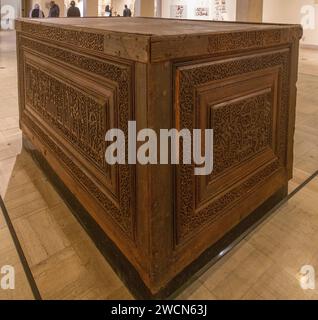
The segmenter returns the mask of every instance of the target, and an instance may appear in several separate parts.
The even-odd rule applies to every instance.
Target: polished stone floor
[[[131,295],[104,259],[41,171],[22,148],[18,119],[17,82],[14,33],[0,31],[0,192],[5,204],[37,286],[43,299],[132,299]],[[301,190],[232,250],[212,267],[197,275],[193,283],[183,290],[176,298],[183,299],[318,299],[318,281],[316,290],[303,290],[299,284],[301,266],[310,264],[318,270],[318,177],[301,189]],[[318,90],[318,51],[302,50],[300,60],[297,119],[295,142],[295,159],[294,178],[289,185],[292,191],[314,173],[318,170],[318,99],[315,94]],[[0,299],[33,299],[32,293],[3,216],[0,210],[0,266],[11,265],[16,268],[16,290],[0,290]]]

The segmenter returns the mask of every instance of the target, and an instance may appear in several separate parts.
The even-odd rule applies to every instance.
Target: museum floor
[[[14,32],[0,32],[0,192],[22,248],[35,283],[43,299],[132,299],[131,295],[104,259],[41,171],[26,152],[22,151],[21,136],[18,126],[18,114],[15,45]],[[304,291],[299,284],[299,271],[303,265],[313,265],[318,272],[318,176],[308,183],[302,184],[318,170],[318,69],[318,51],[302,50],[300,60],[300,70],[298,87],[297,124],[295,143],[295,159],[294,178],[290,184],[290,191],[297,190],[289,200],[285,203],[214,265],[198,275],[177,295],[177,299],[318,299],[318,289]],[[0,299],[33,299],[33,294],[3,215],[0,208],[0,265],[14,265],[16,274],[16,290],[0,290]]]

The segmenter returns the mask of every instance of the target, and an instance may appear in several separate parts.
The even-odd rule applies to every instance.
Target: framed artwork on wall
[[[176,18],[183,19],[187,18],[187,6],[185,5],[171,5],[170,8],[170,17],[172,18]]]

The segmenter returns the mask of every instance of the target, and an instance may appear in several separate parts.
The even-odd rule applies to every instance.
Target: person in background
[[[44,12],[40,9],[40,5],[39,4],[35,4],[33,9],[30,12],[29,17],[32,18],[43,18],[45,17]]]
[[[67,12],[67,17],[81,17],[81,15],[80,11],[78,7],[76,7],[76,5],[75,1],[71,1],[70,6],[70,7]]]
[[[105,12],[105,16],[108,17],[112,17],[112,10],[109,5],[106,5]]]
[[[132,15],[131,10],[127,7],[129,6],[125,5],[125,8],[123,12],[123,16],[126,17],[131,17]]]
[[[60,15],[60,10],[59,6],[54,2],[56,1],[51,1],[50,4],[49,15],[47,16],[52,17],[59,17]]]

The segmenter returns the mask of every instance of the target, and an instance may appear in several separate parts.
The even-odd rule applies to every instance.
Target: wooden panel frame
[[[196,210],[196,195],[199,189],[193,173],[194,166],[180,165],[176,170],[175,244],[176,246],[185,245],[188,241],[194,244],[194,239],[198,239],[203,232],[208,233],[208,228],[215,222],[215,218],[222,218],[226,211],[232,207],[241,203],[246,195],[254,188],[258,188],[276,172],[283,168],[282,177],[284,177],[288,165],[286,136],[288,135],[288,123],[289,101],[288,91],[290,67],[290,49],[288,47],[271,51],[239,56],[215,60],[185,64],[175,65],[175,107],[176,111],[175,124],[177,128],[195,129],[196,125],[197,114],[199,108],[196,104],[199,92],[203,90],[204,86],[208,86],[213,83],[217,86],[218,81],[226,86],[234,80],[238,86],[241,82],[244,89],[244,81],[250,77],[265,76],[272,72],[276,73],[278,90],[276,95],[279,105],[279,112],[277,112],[277,146],[276,157],[270,156],[264,159],[264,165],[257,167],[251,175],[242,175],[243,179],[219,194],[211,203],[210,197],[205,198],[206,203]],[[202,123],[197,122],[198,128],[202,128]],[[251,82],[249,90],[254,90]]]
[[[196,90],[196,101],[197,109],[195,113],[195,118],[196,128],[207,129],[214,129],[214,169],[212,174],[207,176],[199,176],[195,178],[196,189],[195,204],[195,210],[197,211],[214,197],[222,193],[225,189],[229,189],[239,181],[250,176],[254,172],[261,166],[278,158],[277,133],[280,129],[277,123],[278,113],[280,106],[278,99],[278,88],[281,86],[280,67],[245,74],[199,86]],[[231,116],[233,120],[241,122],[241,126],[237,124],[238,131],[232,133],[238,135],[240,139],[248,139],[250,150],[246,151],[246,143],[244,143],[245,150],[240,150],[241,146],[231,144],[236,150],[231,150],[229,146],[227,152],[232,152],[232,158],[228,159],[221,159],[216,156],[221,156],[226,157],[222,151],[218,154],[217,149],[218,140],[236,138],[229,136],[229,132],[223,132],[223,128],[228,130],[230,123],[223,123],[222,120],[227,119]],[[270,100],[265,102],[269,105],[268,116],[269,123],[264,123],[261,128],[255,127],[255,123],[249,123],[248,120],[254,121],[258,114],[256,112],[251,115],[255,118],[249,118],[254,109],[259,108],[258,111],[267,110],[265,106],[260,104],[265,98]],[[239,114],[235,120],[233,118],[234,109],[241,106],[240,113],[242,113],[242,106],[247,109],[243,120]],[[253,136],[246,137],[244,132],[239,131],[244,124],[254,131],[250,132]],[[239,151],[244,154],[234,159],[235,152]],[[246,107],[252,107],[251,103],[260,103],[250,110]],[[259,133],[264,134],[262,142]],[[214,119],[217,112],[219,113],[219,117]],[[231,115],[228,111],[233,110]],[[260,121],[265,121],[263,117]],[[220,168],[222,164],[226,166]],[[218,132],[215,127],[219,128]],[[226,109],[223,113],[222,109]]]
[[[25,65],[30,64],[38,66],[38,70],[52,71],[50,76],[81,90],[88,96],[94,96],[95,100],[109,98],[109,106],[113,105],[114,111],[111,111],[114,125],[122,129],[127,137],[129,120],[135,120],[135,102],[134,83],[135,73],[134,64],[116,59],[102,59],[63,48],[18,34],[17,40],[19,61],[18,65],[19,75],[19,91],[24,94],[19,94],[20,118],[20,125],[23,131],[37,148],[41,151],[51,166],[59,175],[67,186],[83,204],[110,237],[128,257],[140,274],[145,275],[144,282],[148,282],[147,277],[148,259],[144,255],[144,250],[139,250],[136,244],[140,242],[137,232],[141,217],[136,218],[136,167],[127,165],[117,166],[111,171],[118,171],[118,175],[112,175],[113,188],[107,181],[106,177],[103,177],[100,170],[84,157],[60,135],[54,134],[53,130],[27,105],[25,95]],[[115,209],[118,213],[117,217]]]
[[[96,125],[90,122],[90,117],[98,117],[98,115],[92,114],[90,115],[88,110],[84,110],[84,115],[80,107],[88,109],[87,101],[91,100],[97,104],[100,110],[101,122],[98,126],[101,130],[118,127],[118,117],[115,106],[116,105],[117,87],[115,83],[107,85],[105,81],[101,87],[101,84],[76,71],[69,72],[65,75],[65,67],[52,62],[48,59],[40,55],[35,55],[25,50],[24,60],[25,88],[25,102],[24,114],[40,125],[44,131],[49,133],[63,148],[69,150],[71,156],[77,158],[85,171],[91,174],[91,179],[96,179],[96,183],[104,187],[103,192],[107,193],[113,200],[115,205],[119,207],[119,167],[107,165],[105,159],[105,152],[106,146],[105,137],[105,133],[101,133],[100,140],[96,142],[102,147],[99,163],[95,153],[91,154],[87,148],[91,148],[89,144],[84,140],[80,145],[79,142],[82,138],[86,139],[90,138],[84,135],[81,139],[80,134],[85,134],[84,130],[87,130],[86,134],[90,136],[94,133],[88,131]],[[68,109],[69,105],[59,97],[55,97],[61,101],[48,101],[48,99],[41,100],[41,94],[47,98],[51,79],[54,83],[70,89],[76,94],[72,98],[70,94],[68,99],[73,99],[75,111]],[[78,112],[81,117],[82,128],[78,128],[79,132],[73,133],[68,127],[72,112]],[[38,86],[42,83],[39,78],[35,79],[29,84],[25,81],[31,81],[28,69],[40,76],[43,75],[46,80],[47,90]],[[34,105],[28,101],[27,95],[35,95],[42,110],[46,114],[41,114]],[[56,107],[57,102],[60,102],[65,110],[49,110]],[[81,106],[77,105],[81,102],[76,99],[80,93],[85,100]],[[93,119],[96,123],[99,119]],[[53,105],[50,109],[49,104]],[[77,118],[72,121],[76,122]]]

